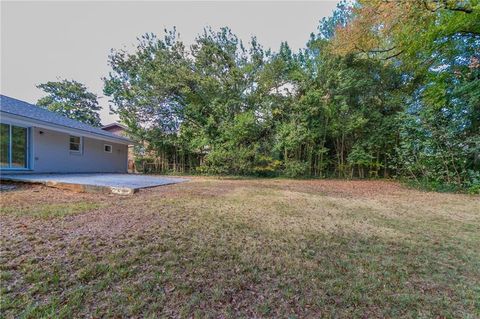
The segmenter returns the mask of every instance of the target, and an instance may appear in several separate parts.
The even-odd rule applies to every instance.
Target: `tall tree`
[[[338,26],[330,46],[333,52],[342,55],[355,54],[358,58],[373,59],[393,65],[402,72],[405,90],[405,105],[403,114],[399,118],[400,141],[396,167],[398,174],[433,183],[469,187],[480,180],[479,152],[480,140],[480,112],[478,79],[480,52],[480,1],[476,0],[460,1],[456,0],[442,1],[430,0],[408,1],[359,0],[352,9],[353,18],[350,24]]]
[[[51,81],[37,86],[37,88],[42,89],[47,95],[37,101],[37,105],[41,106],[50,110],[61,114],[69,118],[94,126],[101,126],[99,112],[101,108],[98,104],[98,100],[97,95],[88,91],[85,85],[76,81],[63,79],[65,80],[55,82]]]
[[[136,52],[114,51],[109,59],[112,71],[105,80],[105,94],[111,97],[111,107],[129,127],[136,137],[148,141],[148,160],[159,164],[160,169],[185,170],[222,174],[242,174],[362,178],[388,176],[410,177],[442,185],[480,189],[480,129],[479,84],[480,38],[478,34],[478,0],[462,1],[410,1],[360,0],[352,6],[346,0],[340,3],[332,16],[321,20],[317,34],[312,34],[305,49],[293,53],[287,43],[282,43],[278,51],[264,50],[254,37],[246,46],[228,27],[215,30],[206,27],[190,47],[184,46],[175,30],[167,31],[162,39],[150,34],[140,38]]]

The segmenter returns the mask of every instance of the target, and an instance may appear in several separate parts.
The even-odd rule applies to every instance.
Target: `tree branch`
[[[384,60],[388,60],[399,56],[400,55],[404,52],[404,50],[400,50],[400,51],[392,55],[385,58],[384,59]]]
[[[355,44],[354,45],[355,49],[363,53],[384,53],[389,52],[395,49],[397,48],[395,46],[387,49],[376,49],[366,50],[359,47]]]

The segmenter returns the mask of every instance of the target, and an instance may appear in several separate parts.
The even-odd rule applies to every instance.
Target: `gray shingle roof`
[[[127,142],[133,142],[127,138],[121,137],[112,133],[66,117],[59,114],[26,102],[3,95],[0,95],[0,110],[3,112],[27,118],[73,129],[84,131],[89,133]]]

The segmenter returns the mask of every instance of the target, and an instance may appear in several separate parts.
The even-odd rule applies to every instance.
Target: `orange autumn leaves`
[[[344,27],[338,27],[330,47],[333,52],[340,55],[344,55],[350,53],[362,53],[368,55],[379,55],[386,59],[398,55],[408,46],[412,44],[419,33],[423,32],[428,24],[434,19],[434,13],[428,8],[429,4],[420,0],[416,1],[359,0],[357,5],[352,8],[354,17],[351,23]]]

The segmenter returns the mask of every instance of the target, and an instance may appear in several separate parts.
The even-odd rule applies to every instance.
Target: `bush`
[[[294,160],[290,160],[286,162],[285,163],[285,168],[283,172],[286,177],[295,178],[300,177],[304,177],[307,175],[308,169],[308,164],[309,163],[300,161]]]
[[[467,190],[469,194],[476,194],[480,195],[480,183],[477,183],[477,184],[470,186]]]
[[[270,177],[278,175],[278,173],[280,170],[282,163],[282,161],[273,159],[273,158],[268,156],[260,155],[255,160],[255,165],[253,168],[253,173],[258,176],[266,177]]]
[[[235,149],[218,148],[210,152],[205,158],[204,168],[203,166],[199,171],[209,174],[220,175],[225,175],[229,174],[234,175],[252,175],[254,171],[253,167],[255,154],[255,147],[239,147]]]
[[[203,165],[197,168],[197,172],[202,174],[225,175],[231,173],[232,169],[232,163],[233,159],[230,153],[225,150],[219,149],[218,150],[212,151],[205,157],[205,161]]]
[[[465,189],[466,187],[468,193],[473,194],[480,194],[480,172],[472,170],[467,170],[468,180],[465,186]]]

